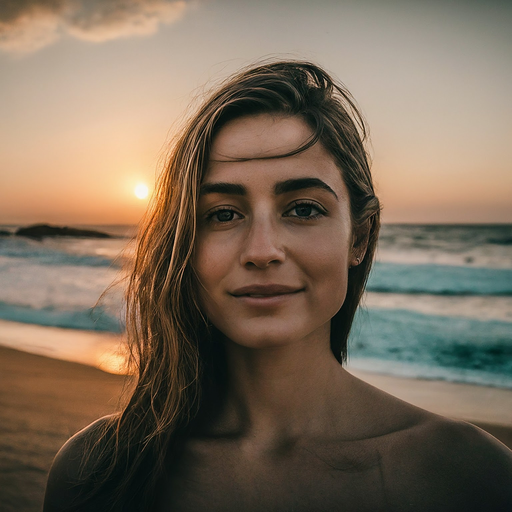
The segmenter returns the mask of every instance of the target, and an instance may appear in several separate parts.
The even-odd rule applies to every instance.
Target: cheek
[[[315,249],[311,251],[310,263],[307,272],[311,281],[314,291],[312,298],[320,306],[334,315],[343,304],[346,294],[348,279],[349,244],[345,237],[338,238],[331,236],[330,238],[324,239],[323,243],[311,244]]]
[[[209,243],[207,237],[206,239],[198,237],[196,244],[192,261],[193,267],[199,280],[204,286],[208,286],[208,282],[215,281],[216,275],[220,270],[220,266],[222,262],[221,255],[218,255],[214,244]]]
[[[212,244],[207,240],[199,240],[196,244],[192,261],[192,266],[198,279],[199,293],[199,298],[204,312],[208,313],[209,306],[211,296],[215,294],[216,288],[222,281],[232,264],[226,251],[218,244]]]

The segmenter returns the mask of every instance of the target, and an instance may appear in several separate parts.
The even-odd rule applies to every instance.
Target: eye
[[[302,220],[306,220],[315,219],[326,214],[326,211],[319,206],[318,204],[310,202],[305,202],[304,201],[295,203],[291,209],[286,212],[285,216],[298,218]]]
[[[210,213],[207,216],[207,221],[212,222],[222,223],[226,223],[234,220],[241,215],[237,213],[237,212],[231,209],[224,208],[220,208]]]

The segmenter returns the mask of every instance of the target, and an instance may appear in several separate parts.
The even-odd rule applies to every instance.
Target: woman
[[[187,124],[173,147],[152,211],[141,233],[128,291],[128,335],[138,382],[122,414],[100,419],[70,439],[57,455],[49,478],[44,510],[242,510],[347,511],[407,510],[512,510],[512,452],[492,437],[469,424],[448,420],[403,402],[353,377],[343,368],[349,331],[371,266],[378,235],[380,206],[374,191],[365,147],[365,124],[348,92],[319,67],[306,62],[278,62],[246,69],[219,86]]]

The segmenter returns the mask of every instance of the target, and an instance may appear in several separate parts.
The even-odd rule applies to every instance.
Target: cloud
[[[12,53],[20,54],[33,52],[54,42],[65,34],[79,39],[98,43],[119,38],[150,35],[156,32],[161,24],[170,24],[182,17],[187,6],[186,0],[7,0],[0,3],[0,49]]]

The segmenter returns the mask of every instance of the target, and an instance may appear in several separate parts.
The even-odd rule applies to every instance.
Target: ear
[[[350,268],[357,266],[363,261],[368,247],[369,238],[371,229],[371,220],[369,219],[353,230],[352,239],[352,244],[350,254]]]

